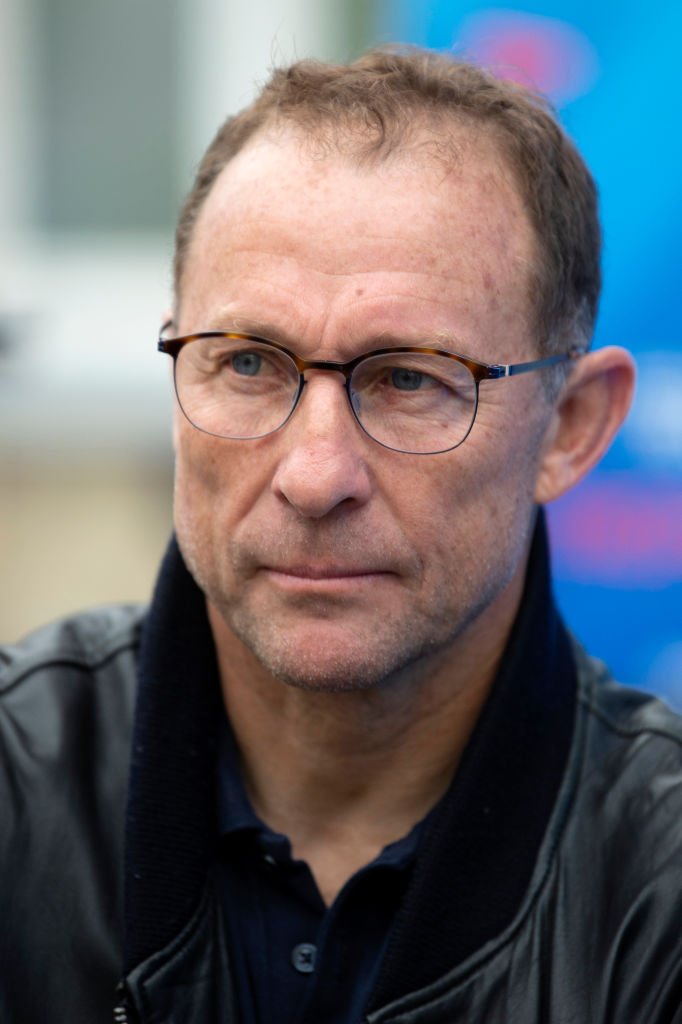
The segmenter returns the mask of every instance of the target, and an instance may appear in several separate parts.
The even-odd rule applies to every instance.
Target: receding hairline
[[[274,112],[222,166],[211,182],[196,209],[191,225],[191,232],[186,240],[182,260],[176,271],[175,294],[176,316],[180,310],[182,279],[191,255],[193,240],[210,196],[233,165],[260,145],[284,146],[293,142],[301,146],[301,151],[312,160],[335,160],[361,172],[371,172],[383,166],[407,160],[431,170],[441,168],[444,180],[467,160],[486,162],[496,172],[501,182],[515,195],[528,232],[532,262],[539,258],[538,238],[515,169],[494,129],[467,112],[447,113],[415,108],[415,119],[390,147],[375,147],[371,129],[350,117],[342,124],[331,125],[313,121],[309,125]],[[526,265],[529,279],[533,277],[532,265]]]

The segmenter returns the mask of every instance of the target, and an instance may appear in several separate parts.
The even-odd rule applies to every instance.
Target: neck
[[[289,686],[271,676],[232,631],[216,609],[209,604],[209,617],[216,644],[224,703],[240,753],[245,784],[256,812],[270,827],[289,836],[295,856],[307,861],[327,902],[331,902],[348,877],[375,857],[384,846],[406,834],[446,792],[487,697],[519,603],[523,577],[521,569],[504,594],[457,641],[456,648],[434,655],[373,689],[339,692],[311,692]]]

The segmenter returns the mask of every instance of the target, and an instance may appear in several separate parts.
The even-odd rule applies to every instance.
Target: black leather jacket
[[[210,863],[181,922],[164,944],[129,964],[124,986],[114,995],[124,971],[123,837],[142,612],[129,606],[82,615],[37,633],[19,647],[0,652],[0,1021],[4,1024],[100,1024],[138,1020],[147,1024],[238,1024],[221,912],[214,893]],[[453,903],[448,889],[458,893],[457,864],[438,853],[440,868],[427,875],[412,956],[437,965],[437,976],[411,990],[372,1004],[364,1019],[372,1024],[680,1024],[682,1020],[682,723],[657,700],[611,684],[600,667],[578,651],[570,743],[527,879],[498,931],[470,950],[464,935],[461,957],[442,947],[459,941],[452,929],[466,901],[466,891]],[[161,877],[157,912],[138,915],[142,932],[166,914],[163,898],[173,902],[176,885]],[[508,867],[499,848],[485,870],[495,905]],[[137,881],[154,888],[132,861],[129,890]],[[476,912],[468,907],[465,930],[476,935]],[[152,756],[136,738],[133,760]],[[143,950],[144,936],[134,935],[125,941]],[[137,809],[127,829],[142,827]],[[182,859],[182,839],[170,851]],[[531,790],[535,780],[523,778],[523,787]]]

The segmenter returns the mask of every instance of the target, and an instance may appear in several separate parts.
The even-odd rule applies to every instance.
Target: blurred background
[[[647,3],[581,2],[489,6],[441,0],[249,0],[0,0],[0,642],[8,641],[48,619],[96,602],[147,599],[171,525],[170,386],[167,361],[154,352],[159,319],[169,300],[172,233],[177,210],[203,150],[223,117],[245,105],[272,65],[303,56],[346,60],[374,42],[408,41],[472,56],[499,72],[548,91],[594,172],[601,191],[606,239],[604,297],[596,344],[617,343],[630,347],[639,361],[639,392],[628,424],[603,465],[578,490],[549,509],[559,599],[574,630],[626,682],[653,689],[682,709],[682,332],[679,239],[682,228],[679,56],[682,9],[674,0]]]

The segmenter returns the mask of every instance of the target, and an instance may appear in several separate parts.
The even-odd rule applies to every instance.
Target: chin
[[[315,637],[311,636],[312,629],[302,634],[277,631],[264,635],[261,630],[252,630],[236,621],[232,623],[232,629],[272,677],[289,686],[309,692],[324,693],[341,693],[364,692],[389,686],[409,676],[413,668],[427,660],[443,648],[443,640],[450,641],[451,637],[417,639],[402,631],[389,630],[383,637],[375,631],[371,636],[361,630],[328,630]]]
[[[367,651],[352,650],[357,644],[329,640],[312,644],[309,639],[297,644],[290,636],[284,636],[277,644],[272,638],[254,637],[236,630],[241,639],[270,674],[276,679],[289,686],[311,692],[339,693],[370,689],[383,681],[390,670],[384,659],[373,656],[368,658]]]

